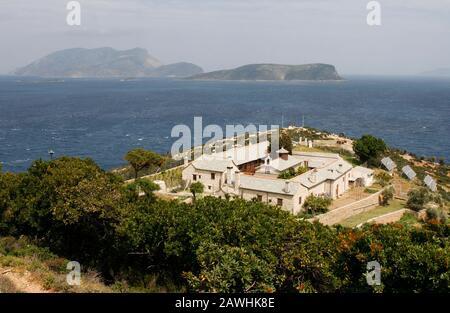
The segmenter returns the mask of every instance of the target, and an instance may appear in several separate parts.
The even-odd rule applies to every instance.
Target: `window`
[[[282,206],[283,204],[283,199],[279,198],[277,200],[277,204],[278,206]]]
[[[211,173],[211,180],[215,180],[215,173]]]
[[[262,195],[257,195],[257,200],[260,202],[262,202]]]
[[[195,174],[193,174],[193,181],[197,181],[197,175]]]
[[[299,197],[299,202],[297,203],[302,204],[302,197]]]
[[[200,178],[198,179],[201,179],[201,175],[197,176]]]
[[[209,185],[208,188],[208,190],[211,190],[212,188],[213,187]]]
[[[272,199],[269,199],[269,203],[272,203]]]

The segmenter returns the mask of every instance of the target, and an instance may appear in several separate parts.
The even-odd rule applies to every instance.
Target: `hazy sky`
[[[0,73],[5,73],[56,50],[75,47],[91,48],[109,46],[119,49],[142,47],[164,63],[183,61],[193,62],[209,70],[234,67],[249,63],[273,63],[298,64],[318,62],[335,64],[341,74],[414,74],[422,71],[450,66],[450,0],[379,0],[382,8],[382,25],[369,27],[366,22],[368,0],[104,0],[79,0],[82,7],[81,26],[71,27],[66,24],[66,0],[0,0]]]

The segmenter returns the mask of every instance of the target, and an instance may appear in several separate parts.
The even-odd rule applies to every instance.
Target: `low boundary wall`
[[[318,221],[325,225],[331,225],[335,224],[352,216],[358,214],[368,211],[374,208],[379,205],[379,196],[383,190],[381,190],[365,198],[360,200],[343,206],[335,209],[323,214],[316,216],[313,218],[309,219],[309,221]]]
[[[405,208],[396,211],[372,218],[356,226],[358,227],[358,228],[367,223],[384,224],[392,223],[398,221],[402,218],[404,214],[408,212],[413,214],[417,216],[417,212]]]

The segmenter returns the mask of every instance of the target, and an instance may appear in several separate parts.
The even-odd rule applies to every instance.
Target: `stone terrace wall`
[[[325,225],[333,225],[354,215],[368,211],[374,208],[379,205],[379,196],[383,190],[380,191],[360,200],[341,207],[337,208],[326,213],[322,214],[310,219],[310,221],[318,221]]]
[[[365,222],[358,225],[357,227],[361,227],[362,225],[366,223],[385,224],[391,223],[399,221],[406,212],[410,212],[416,215],[417,215],[417,213],[409,209],[402,209],[389,213],[370,219]]]

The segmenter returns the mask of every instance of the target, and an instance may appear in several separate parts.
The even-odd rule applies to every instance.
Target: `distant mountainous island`
[[[420,73],[419,75],[428,76],[441,76],[450,77],[450,68],[439,68],[441,69],[437,69]]]
[[[252,64],[239,67],[235,69],[227,70],[222,70],[206,73],[196,74],[188,79],[205,80],[264,80],[279,81],[302,80],[314,81],[319,80],[340,80],[342,79],[332,64],[316,64],[294,65],[262,64]]]
[[[154,57],[149,54],[147,50],[139,48],[121,51],[108,47],[91,49],[76,48],[63,50],[52,53],[24,67],[18,69],[12,74],[20,76],[63,77],[81,78],[86,77],[100,78],[119,77],[187,77],[198,74],[203,73],[203,69],[197,65],[183,62],[174,64],[164,65]]]

